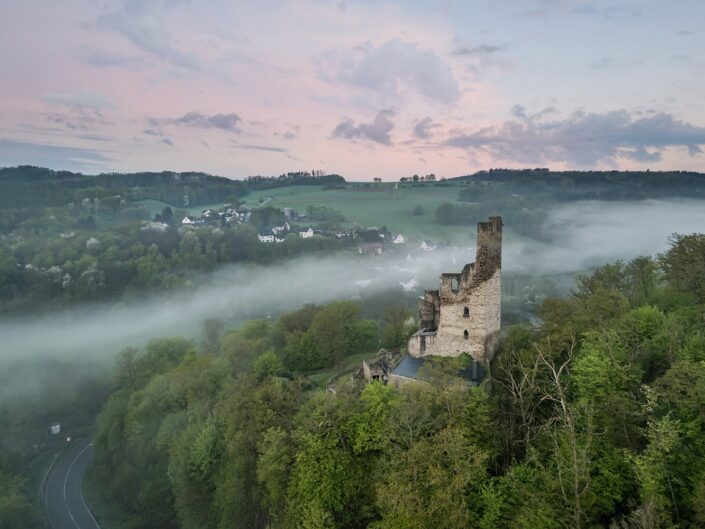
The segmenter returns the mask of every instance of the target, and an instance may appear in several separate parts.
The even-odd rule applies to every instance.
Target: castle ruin
[[[477,247],[475,263],[466,264],[461,273],[442,273],[440,279],[440,290],[427,290],[419,300],[419,329],[410,339],[408,346],[408,355],[418,358],[429,356],[457,357],[465,352],[478,362],[490,362],[499,342],[501,314],[501,271],[502,217],[490,217],[488,221],[477,224]]]

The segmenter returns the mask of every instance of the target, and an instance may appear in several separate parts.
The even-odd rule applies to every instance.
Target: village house
[[[189,216],[185,216],[182,220],[181,224],[185,226],[188,225],[195,225],[196,223],[196,218],[194,217]]]
[[[425,240],[420,244],[419,248],[423,251],[425,251],[432,252],[436,250],[436,246],[433,242]]]
[[[363,243],[358,246],[358,253],[362,255],[382,255],[383,251],[383,246],[381,242],[366,242],[368,243]]]
[[[312,228],[311,227],[308,227],[304,228],[300,228],[298,232],[300,237],[304,239],[312,238],[314,236],[314,232]]]
[[[397,234],[397,235],[393,237],[392,242],[394,244],[405,244],[406,241],[402,234]]]
[[[285,221],[283,224],[279,225],[275,225],[272,229],[274,233],[279,233],[279,234],[287,232],[290,230],[290,226],[288,222]]]
[[[273,243],[275,242],[275,238],[274,234],[270,232],[260,232],[258,235],[258,240],[263,243]]]

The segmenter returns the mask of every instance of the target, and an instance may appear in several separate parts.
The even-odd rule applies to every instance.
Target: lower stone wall
[[[402,386],[410,383],[423,382],[423,381],[394,374],[395,373],[390,373],[389,380],[388,378],[388,383],[394,387],[398,388]]]

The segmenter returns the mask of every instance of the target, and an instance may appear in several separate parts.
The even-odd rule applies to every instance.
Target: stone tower
[[[477,224],[477,249],[475,262],[465,265],[461,273],[442,273],[440,279],[440,290],[426,290],[419,302],[419,330],[410,339],[408,349],[410,355],[415,357],[434,356],[446,356],[455,357],[467,352],[477,361],[491,360],[499,341],[501,317],[501,270],[502,224],[501,217],[490,217],[488,221]]]

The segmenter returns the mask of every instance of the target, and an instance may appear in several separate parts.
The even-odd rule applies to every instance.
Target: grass
[[[356,184],[350,184],[343,189],[324,190],[321,186],[294,186],[254,192],[246,196],[246,204],[251,207],[258,205],[260,199],[272,198],[265,205],[279,208],[290,207],[303,214],[308,206],[327,206],[341,211],[346,218],[348,225],[375,226],[385,226],[394,233],[400,233],[407,238],[412,237],[432,240],[436,242],[463,242],[469,238],[470,232],[465,227],[441,225],[435,222],[435,210],[441,204],[447,202],[456,203],[459,188],[454,185],[446,187],[434,186],[429,184],[424,187],[400,186],[396,189],[394,183],[376,185],[372,184],[368,187],[355,187]],[[413,210],[418,204],[424,208],[423,215],[413,215]]]

